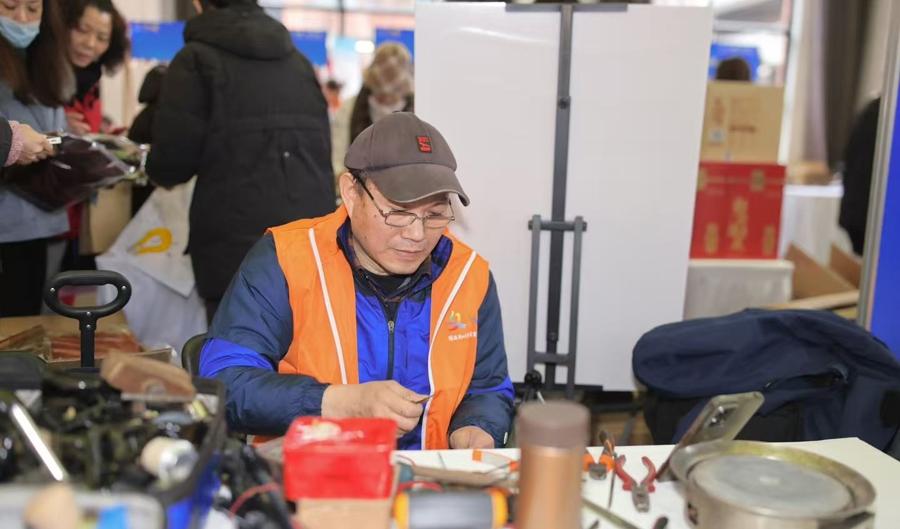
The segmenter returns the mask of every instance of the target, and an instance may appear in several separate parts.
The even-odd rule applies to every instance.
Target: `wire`
[[[275,483],[267,483],[267,484],[255,486],[248,489],[238,497],[238,498],[229,509],[230,515],[235,516],[244,504],[255,496],[262,493],[278,491],[280,487]]]

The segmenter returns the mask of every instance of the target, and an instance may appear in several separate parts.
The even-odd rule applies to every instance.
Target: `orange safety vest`
[[[355,288],[351,267],[337,241],[338,231],[348,218],[347,210],[341,205],[336,211],[323,217],[301,220],[270,229],[273,236],[279,264],[286,279],[293,316],[293,340],[278,367],[279,373],[308,375],[323,383],[336,384],[359,384],[357,352]],[[421,435],[424,449],[448,449],[448,431],[452,417],[467,391],[473,374],[477,351],[477,314],[489,285],[489,268],[486,261],[447,231],[443,234],[453,242],[449,261],[431,287],[431,326],[428,365],[432,398],[426,403]],[[465,315],[467,324],[462,330],[450,315]]]

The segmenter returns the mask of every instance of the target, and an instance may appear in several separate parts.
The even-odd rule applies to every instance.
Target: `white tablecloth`
[[[875,505],[875,520],[874,529],[897,529],[900,525],[900,503],[897,499],[897,491],[900,486],[900,463],[857,438],[842,439],[790,444],[792,446],[835,459],[859,472],[872,482],[877,494]],[[657,517],[664,515],[669,518],[668,529],[691,529],[684,515],[685,504],[680,484],[674,482],[658,483],[656,492],[651,494],[651,508],[649,513],[638,513],[632,504],[630,493],[621,490],[621,481],[617,479],[612,510],[627,520],[640,527],[651,527]],[[397,452],[413,460],[416,464],[441,468],[441,458],[447,468],[463,470],[487,470],[491,466],[471,460],[471,451],[434,451],[430,452]],[[618,452],[627,457],[626,470],[638,480],[646,474],[640,456],[648,456],[658,467],[668,456],[673,446],[658,445],[654,446],[625,446],[616,448]],[[606,508],[611,479],[602,481],[587,480],[582,494]],[[583,526],[588,527],[597,517],[586,508],[583,512]],[[511,457],[518,457],[518,450],[496,450]],[[596,456],[601,452],[601,448],[591,448],[591,452]],[[611,523],[601,520],[601,527],[612,527]]]
[[[794,267],[792,262],[783,260],[692,259],[689,264],[684,315],[685,319],[725,315],[751,307],[758,307],[790,301],[792,293],[792,278]]]
[[[825,266],[828,262],[832,242],[848,252],[852,250],[849,239],[845,232],[838,224],[841,199],[843,195],[843,187],[841,182],[825,186],[815,185],[785,185],[782,208],[781,231],[779,247],[779,255],[784,256],[790,244],[794,244]]]

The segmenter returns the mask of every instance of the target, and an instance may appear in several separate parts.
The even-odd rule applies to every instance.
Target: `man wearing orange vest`
[[[454,218],[449,194],[456,194],[464,206],[470,202],[455,175],[456,161],[446,141],[436,129],[411,113],[394,113],[363,131],[351,144],[344,162],[350,171],[341,175],[339,185],[343,204],[332,214],[271,228],[247,255],[220,305],[201,354],[200,376],[219,378],[227,387],[227,419],[233,430],[262,435],[282,435],[295,416],[356,417],[388,417],[398,423],[400,449],[490,448],[504,445],[512,416],[513,389],[508,375],[497,290],[486,261],[446,229]]]

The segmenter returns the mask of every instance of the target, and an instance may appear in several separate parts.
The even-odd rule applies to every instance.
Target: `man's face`
[[[341,176],[341,196],[351,218],[354,249],[360,265],[371,272],[381,275],[391,274],[402,275],[412,274],[430,255],[443,233],[444,228],[426,228],[421,220],[415,220],[411,225],[404,227],[389,226],[380,212],[401,211],[411,212],[420,217],[431,215],[452,215],[447,194],[436,195],[413,203],[405,204],[394,203],[384,197],[372,181],[367,181],[365,185],[371,194],[371,199],[348,172]]]

